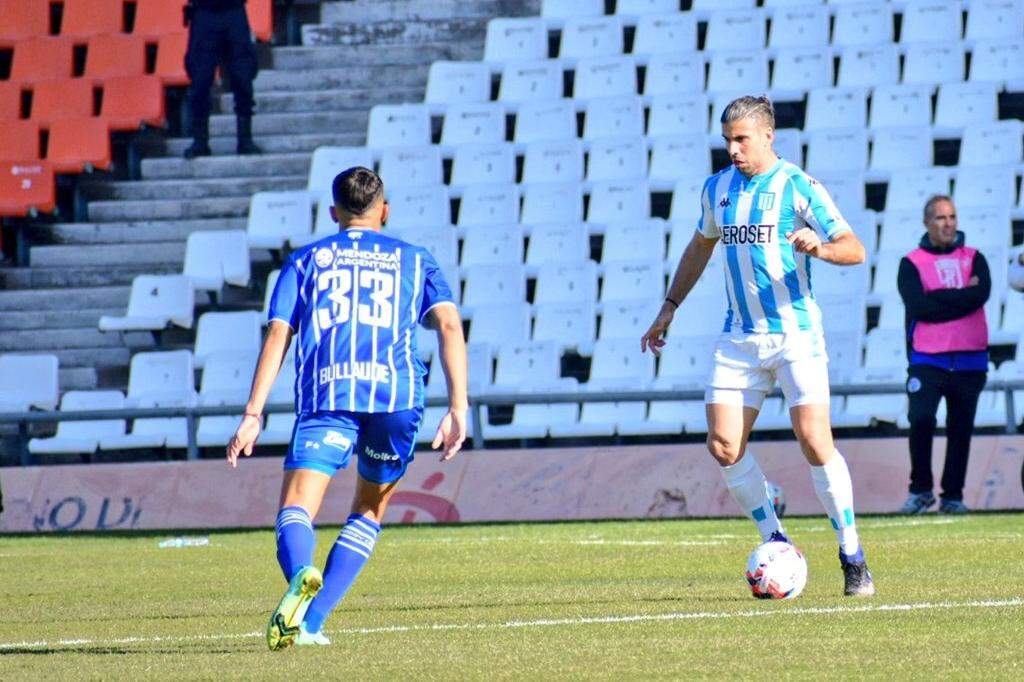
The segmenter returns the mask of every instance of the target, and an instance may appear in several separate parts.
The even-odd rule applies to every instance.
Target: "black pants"
[[[947,412],[946,426],[947,442],[946,458],[941,482],[943,499],[962,500],[970,446],[978,400],[986,381],[986,371],[962,371],[954,372],[926,365],[911,365],[908,371],[908,383],[910,435],[911,479],[909,489],[911,493],[931,493],[934,484],[931,465],[933,438],[936,426],[936,413],[941,398],[946,398]]]
[[[244,7],[222,11],[195,9],[190,28],[188,49],[185,59],[186,70],[192,82],[189,97],[193,123],[206,121],[211,113],[211,91],[217,66],[223,64],[228,73],[233,94],[236,116],[251,117],[253,110],[253,81],[259,68],[247,16]]]

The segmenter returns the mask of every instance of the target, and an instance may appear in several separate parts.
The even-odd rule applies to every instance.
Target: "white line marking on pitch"
[[[422,631],[509,629],[571,625],[606,624],[765,617],[769,616],[824,615],[852,613],[895,612],[973,608],[1003,608],[1024,606],[1024,597],[1002,600],[989,600],[958,602],[935,602],[850,606],[817,607],[729,612],[676,612],[672,613],[582,617],[558,619],[520,620],[492,623],[451,623],[404,625],[344,629],[328,631],[331,635],[399,633]],[[263,638],[264,632],[251,632],[242,634],[175,636],[129,637],[104,640],[90,639],[62,639],[0,643],[0,650],[70,647],[85,645],[99,645],[140,644]]]

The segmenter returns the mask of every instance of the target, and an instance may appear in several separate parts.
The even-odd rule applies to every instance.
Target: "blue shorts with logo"
[[[309,469],[322,472],[332,476],[341,468],[346,468],[353,453],[357,454],[359,475],[369,481],[381,484],[391,483],[400,479],[413,459],[416,437],[422,422],[423,408],[415,408],[391,413],[368,413],[344,411],[322,412],[298,415],[294,428],[291,445],[284,462],[284,470]]]

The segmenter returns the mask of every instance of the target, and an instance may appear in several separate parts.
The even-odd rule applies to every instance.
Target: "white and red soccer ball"
[[[750,555],[747,566],[746,577],[753,596],[759,599],[792,599],[797,597],[805,587],[807,579],[807,563],[801,552],[794,545],[784,542],[772,541],[758,546]]]

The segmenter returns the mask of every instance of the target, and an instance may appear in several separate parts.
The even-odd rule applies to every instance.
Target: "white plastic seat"
[[[961,144],[959,163],[962,166],[993,165],[1000,164],[1020,164],[1022,159],[1022,123],[1018,120],[1002,120],[990,124],[970,126],[965,129]]]
[[[511,223],[519,222],[519,191],[514,183],[490,185],[471,185],[464,188],[460,202],[458,216],[458,225],[462,227]]]
[[[510,184],[515,182],[516,168],[516,159],[514,146],[510,143],[496,143],[476,145],[466,145],[456,148],[452,165],[451,185],[463,187],[476,184]]]
[[[636,23],[632,53],[638,57],[674,53],[679,50],[690,51],[697,49],[697,21],[692,13],[673,11],[665,14],[650,14],[639,17]]]
[[[546,22],[542,18],[532,17],[518,17],[516,18],[496,18],[488,21],[484,47],[484,61],[498,64],[513,61],[546,59],[548,55],[548,31]]]
[[[59,394],[58,359],[56,355],[42,354],[0,354],[0,411],[9,412],[22,412],[34,408],[52,410],[56,408]]]
[[[998,119],[998,93],[995,83],[958,83],[944,83],[939,87],[936,107],[935,124],[936,128],[961,128],[992,123]]]
[[[829,42],[829,9],[820,3],[816,5],[802,1],[791,6],[780,7],[772,13],[772,23],[768,40],[769,48],[787,48],[794,45],[805,47],[826,47]]]
[[[845,217],[864,246],[867,253],[869,262],[877,250],[878,242],[877,219],[874,212],[865,210],[852,210],[844,213]]]
[[[549,263],[558,264],[573,264],[585,262],[590,256],[590,240],[587,226],[582,223],[554,223],[536,225],[532,231],[526,257],[526,265],[531,266],[538,266]]]
[[[538,268],[534,301],[537,305],[549,303],[591,303],[597,300],[598,285],[596,263],[589,261],[568,264],[554,263],[546,263]]]
[[[655,386],[659,389],[696,390],[705,387],[711,370],[713,357],[719,336],[706,334],[681,336],[673,329],[671,336],[667,339],[659,361]]]
[[[636,423],[646,421],[646,402],[584,402],[581,407],[579,419],[576,423],[564,423],[552,425],[549,430],[552,437],[589,437],[610,436],[620,431],[620,426],[628,427]]]
[[[1019,37],[1011,39],[1004,39],[988,41],[978,41],[973,47],[969,76],[968,80],[975,82],[993,82],[1006,84],[1013,89],[1019,90],[1020,82],[1024,77],[1024,50]]]
[[[647,422],[647,433],[679,433],[675,426],[680,425],[686,433],[702,434],[708,432],[705,404],[703,400],[687,400],[685,401],[659,401],[650,403]]]
[[[957,4],[942,0],[918,0],[907,3],[903,11],[900,38],[901,44],[932,41],[941,42],[957,42],[961,40],[963,30],[962,26],[961,7]]]
[[[549,427],[575,423],[578,418],[579,406],[574,403],[532,403],[513,406],[513,413],[511,422],[507,424],[495,425],[489,423],[487,418],[484,419],[483,432],[484,438],[489,440],[543,438],[548,434]]]
[[[886,297],[882,302],[879,315],[878,324],[878,328],[883,329],[891,329],[900,330],[904,328],[905,324],[905,308],[902,300],[900,296],[896,295]]]
[[[292,413],[272,413],[267,415],[264,427],[258,439],[258,443],[266,445],[289,445],[292,439],[296,415]],[[433,433],[431,433],[431,441],[433,437]]]
[[[617,0],[615,10],[615,14],[621,17],[625,20],[634,20],[647,15],[662,15],[678,11],[679,7],[678,0]]]
[[[722,9],[711,13],[708,19],[708,26],[704,46],[704,51],[734,50],[738,44],[747,49],[759,49],[764,47],[766,42],[766,33],[765,18],[760,12],[747,9],[737,10]]]
[[[386,190],[390,210],[387,226],[392,229],[451,223],[451,210],[448,188],[442,185],[418,186],[401,187]]]
[[[589,150],[586,176],[588,181],[610,181],[647,178],[647,151],[643,138],[639,137],[603,138],[592,142]]]
[[[937,194],[943,194],[948,195],[950,190],[950,174],[948,168],[940,167],[896,170],[892,173],[887,187],[886,204],[886,211],[897,211],[906,210],[921,211],[925,203],[930,196]]]
[[[863,172],[836,170],[815,172],[814,176],[818,182],[826,188],[835,204],[843,214],[859,212],[864,210],[866,198],[865,179]]]
[[[830,333],[827,319],[825,324],[825,332],[826,350],[829,358],[828,369],[830,380],[834,383],[845,383],[861,363],[862,336],[854,333]]]
[[[623,54],[623,26],[620,18],[615,16],[598,16],[594,17],[575,17],[567,19],[561,33],[559,52],[559,58],[563,60],[575,60],[596,57],[616,56]]]
[[[968,11],[966,26],[966,39],[971,40],[976,40],[1010,38],[1019,39],[1022,24],[1024,24],[1024,7],[1016,0],[970,0],[967,7]]]
[[[636,64],[632,56],[621,56],[587,58],[579,60],[576,65],[573,89],[573,96],[577,101],[600,97],[614,97],[635,95],[638,91]]]
[[[530,304],[523,302],[488,305],[482,304],[474,308],[469,333],[469,340],[476,344],[481,343],[490,344],[496,347],[506,343],[518,343],[530,341],[531,317]]]
[[[259,313],[247,310],[232,312],[207,312],[200,316],[197,327],[194,357],[195,368],[204,368],[207,359],[214,354],[222,352],[241,354],[258,354],[262,343],[262,327]]]
[[[108,435],[124,435],[126,427],[125,419],[108,419],[110,420],[59,421],[55,436],[47,438],[32,438],[28,443],[29,452],[33,454],[91,454],[96,451],[101,437]],[[63,395],[60,405],[60,412],[94,410],[119,409],[124,408],[124,397],[120,390],[98,390],[96,391],[69,391]]]
[[[583,138],[589,140],[602,137],[631,136],[642,136],[644,132],[644,112],[640,97],[633,95],[614,97],[598,97],[587,102],[583,132]]]
[[[643,90],[644,95],[648,97],[668,96],[671,100],[683,95],[697,96],[703,92],[705,84],[704,58],[701,53],[688,51],[657,54],[651,57],[646,67]]]
[[[635,339],[644,332],[657,315],[663,302],[661,298],[653,298],[648,297],[627,301],[619,301],[605,304],[602,308],[598,339]]]
[[[1006,303],[1002,321],[999,331],[1009,335],[1017,335],[1018,337],[1024,333],[1024,296],[1009,293],[1006,298]],[[1018,338],[1018,349],[1022,343]]]
[[[895,84],[899,82],[899,52],[896,46],[891,44],[880,44],[878,45],[861,45],[845,47],[841,54],[837,82],[839,87],[870,87],[881,85]]]
[[[370,111],[367,132],[367,147],[373,149],[395,146],[409,146],[426,145],[431,143],[431,130],[430,113],[428,107],[422,104],[384,104],[373,106]]]
[[[944,83],[963,81],[965,75],[965,53],[963,45],[958,43],[918,43],[906,47],[902,83],[909,84],[937,85]]]
[[[644,221],[650,216],[651,200],[650,189],[646,182],[628,181],[609,181],[594,184],[591,189],[587,217],[588,222],[592,225],[604,225],[627,221]]]
[[[330,210],[334,203],[332,195],[328,193],[321,196],[317,203],[313,227],[313,232],[301,235],[294,235],[289,238],[288,242],[292,249],[297,249],[329,236],[336,234],[340,228],[331,215]]]
[[[796,94],[801,98],[804,91],[820,88],[831,88],[834,80],[832,56],[827,47],[797,47],[779,49],[775,58],[771,87],[775,92]]]
[[[930,127],[919,127],[881,128],[874,131],[872,148],[870,169],[874,171],[890,172],[899,169],[930,167],[933,162],[933,148]]]
[[[963,230],[967,236],[968,243],[978,248],[1009,248],[1012,236],[1012,224],[1009,207],[994,205],[961,205],[958,202],[957,207],[959,229]]]
[[[953,198],[958,210],[970,207],[1000,207],[1007,208],[1013,205],[1016,191],[1016,172],[1014,166],[1000,165],[998,166],[966,166],[957,170],[954,186]]]
[[[622,388],[630,388],[634,390],[642,390],[653,384],[654,374],[654,356],[650,353],[642,353],[635,338],[625,338],[621,339],[599,339],[595,344],[589,379],[585,387],[589,390],[601,390],[603,383],[620,382],[626,383]]]
[[[866,307],[866,295],[863,291],[846,294],[825,294],[815,292],[815,299],[822,313],[823,319],[828,321],[828,328],[830,333],[850,333],[861,334],[865,332],[867,323],[865,311]]]
[[[198,403],[205,406],[236,405],[244,405],[249,396],[249,388],[256,365],[258,353],[225,351],[221,350],[210,355],[207,359],[203,370]],[[199,447],[209,447],[227,444],[237,428],[241,415],[204,416],[198,420],[196,440]]]
[[[769,73],[767,56],[763,49],[757,50],[733,50],[716,52],[711,56],[707,87],[707,91],[712,94],[731,93],[738,91],[753,92],[763,92],[769,88]]]
[[[523,183],[554,183],[577,182],[583,179],[584,163],[582,144],[577,138],[560,140],[540,141],[527,145],[524,157],[522,179]]]
[[[523,187],[523,199],[521,221],[527,225],[550,223],[577,223],[583,221],[583,192],[581,183],[577,182],[534,183]]]
[[[605,228],[601,262],[605,264],[614,262],[644,260],[663,260],[665,249],[665,223],[660,219],[635,219],[629,222],[611,223]]]
[[[523,266],[519,265],[478,265],[465,269],[466,283],[463,303],[468,308],[480,305],[507,303],[518,303],[526,300],[526,291],[525,272]]]
[[[458,261],[458,248],[457,231],[449,225],[443,224],[422,224],[393,230],[393,235],[409,243],[426,248],[440,265],[455,265]]]
[[[899,423],[904,420],[907,410],[907,394],[903,393],[882,393],[847,396],[842,418],[835,424],[839,426],[867,426],[876,422]],[[851,378],[853,383],[862,384],[905,383],[906,377],[905,367],[871,367],[859,368],[854,371]]]
[[[652,139],[666,135],[691,134],[707,130],[709,123],[709,101],[702,93],[676,95],[665,94],[652,97],[648,123],[648,137]]]
[[[226,284],[238,286],[248,286],[250,279],[250,263],[246,231],[241,230],[227,230],[223,231],[197,231],[190,233],[186,241],[186,249],[184,261],[183,274],[190,278],[195,290],[218,291]]]
[[[532,338],[535,341],[550,341],[558,343],[562,350],[573,350],[583,356],[591,356],[596,335],[596,314],[594,301],[584,302],[542,303],[534,307],[535,320]]]
[[[563,21],[571,18],[603,16],[604,12],[604,0],[541,0],[541,17],[550,21]]]
[[[897,284],[899,264],[906,251],[880,251],[876,260],[876,266],[872,289],[872,293],[877,297],[884,298],[898,292]]]
[[[798,129],[777,129],[775,132],[775,138],[773,144],[773,149],[779,157],[794,163],[799,166],[803,167],[803,156],[801,131]]]
[[[649,178],[656,190],[670,190],[680,178],[697,174],[711,175],[711,152],[706,136],[702,133],[692,133],[687,135],[662,136],[652,142]]]
[[[439,60],[432,63],[429,70],[424,101],[427,105],[442,112],[447,105],[488,101],[490,97],[491,85],[490,71],[488,65],[478,61],[449,61]]]
[[[620,261],[609,264],[605,268],[601,290],[600,302],[608,302],[653,297],[662,297],[665,289],[664,268],[661,259],[644,261]]]
[[[373,157],[370,149],[365,146],[342,147],[334,146],[321,146],[314,150],[311,161],[306,190],[311,197],[318,197],[331,192],[334,178],[341,172],[349,168],[359,166],[373,169]]]
[[[906,342],[903,330],[895,330],[875,329],[866,336],[864,368],[906,368]]]
[[[463,244],[461,266],[466,267],[478,265],[507,264],[516,265],[523,263],[523,246],[524,236],[522,227],[518,224],[507,224],[503,225],[479,226],[467,231]]]
[[[852,266],[836,267],[812,267],[812,284],[815,295],[857,295],[867,293],[870,282],[871,268],[866,264]]]
[[[122,317],[102,316],[99,321],[99,330],[107,331],[161,330],[172,324],[189,330],[193,325],[194,290],[188,277],[181,275],[139,275],[133,279],[126,315]]]
[[[931,124],[931,88],[920,85],[887,85],[876,87],[873,93],[870,120],[870,128],[910,126],[926,127]]]
[[[688,175],[677,181],[673,188],[668,220],[674,225],[671,229],[674,235],[676,229],[681,229],[681,234],[685,239],[683,246],[690,241],[701,214],[701,194],[707,177],[699,172]],[[674,248],[670,248],[669,257],[674,261],[678,261],[678,256],[682,254],[681,249],[677,255]]]
[[[379,172],[382,178],[387,178],[388,188],[396,187],[440,184],[444,181],[440,149],[434,145],[411,147],[392,147],[382,151]]]
[[[785,402],[783,398],[773,397],[767,397],[763,401],[756,420],[752,427],[752,431],[759,432],[788,429],[791,428],[791,422]]]
[[[809,131],[828,129],[861,128],[867,124],[867,101],[866,90],[859,88],[820,88],[811,90],[808,96],[806,120],[804,130]]]
[[[523,102],[516,115],[514,141],[521,144],[549,140],[576,138],[577,125],[575,108],[571,99],[545,100]]]
[[[843,5],[838,7],[835,14],[835,22],[832,39],[833,44],[840,47],[851,46],[889,44],[893,42],[893,12],[891,6],[884,2],[866,2],[862,4]]]
[[[904,254],[908,253],[916,247],[925,231],[923,223],[921,206],[916,210],[909,209],[888,211],[884,214],[879,249],[883,253],[891,252]]]
[[[702,12],[737,9],[749,9],[754,8],[756,4],[756,0],[692,0],[691,7],[691,11]]]
[[[540,61],[511,63],[503,69],[498,100],[513,106],[528,102],[557,100],[562,97],[564,88],[562,66],[558,60],[544,60]]]
[[[484,102],[482,103],[458,104],[450,106],[445,114],[440,141],[443,146],[450,146],[472,144],[500,143],[505,141],[506,113],[504,105],[497,102]]]
[[[812,174],[831,171],[861,171],[867,168],[868,156],[868,144],[867,133],[862,129],[833,129],[831,130],[816,130],[810,134],[807,149],[807,171]]]
[[[494,387],[496,392],[525,390],[529,391],[531,387],[549,385],[559,381],[561,368],[561,352],[557,343],[550,341],[534,341],[527,343],[502,344],[497,351]]]
[[[275,250],[281,249],[292,237],[300,238],[311,233],[313,218],[307,191],[282,191],[280,192],[257,192],[253,194],[250,203],[246,232],[249,246]]]

